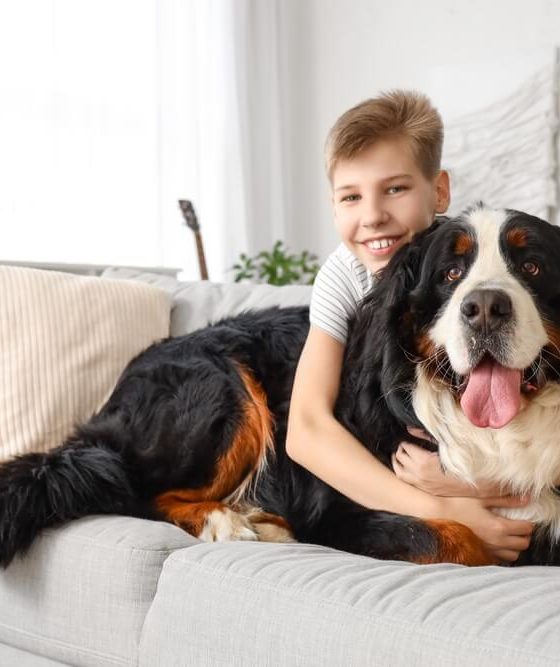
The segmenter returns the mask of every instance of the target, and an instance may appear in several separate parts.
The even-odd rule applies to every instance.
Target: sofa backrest
[[[213,283],[208,281],[182,282],[171,277],[125,268],[111,268],[104,271],[103,277],[108,278],[140,281],[163,289],[172,296],[172,307],[170,331],[172,337],[188,333],[225,317],[253,309],[260,309],[273,306],[288,306],[309,305],[311,286],[299,285],[292,285],[280,287],[266,284],[232,283]]]

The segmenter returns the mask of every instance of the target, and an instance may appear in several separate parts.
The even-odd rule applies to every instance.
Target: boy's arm
[[[507,498],[481,500],[476,498],[446,498],[430,495],[401,480],[379,461],[335,419],[333,412],[338,392],[344,351],[344,346],[326,333],[312,325],[297,368],[291,402],[286,447],[288,455],[294,460],[346,496],[365,507],[424,518],[439,518],[459,521],[469,526],[481,538],[488,549],[501,560],[515,560],[521,550],[527,548],[532,526],[527,522],[509,520],[491,513],[487,506],[519,506],[523,501]]]
[[[334,406],[338,394],[344,350],[344,345],[320,329],[312,325],[297,368],[291,402],[286,446],[288,455],[304,467],[354,501],[366,507],[418,516],[433,516],[437,511],[437,499],[401,481],[385,466],[379,461],[337,421],[333,414]]]

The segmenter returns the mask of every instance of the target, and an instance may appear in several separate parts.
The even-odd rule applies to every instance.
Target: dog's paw
[[[203,529],[198,537],[202,540],[208,542],[236,541],[247,540],[258,541],[259,538],[252,525],[244,516],[227,508],[211,511],[207,517]]]

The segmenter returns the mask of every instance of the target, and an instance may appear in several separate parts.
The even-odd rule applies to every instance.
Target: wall
[[[292,139],[300,151],[294,166],[291,194],[295,228],[299,230],[298,243],[314,249],[324,256],[336,243],[329,208],[329,195],[322,165],[323,142],[328,130],[340,113],[354,104],[383,90],[397,87],[416,88],[427,92],[444,114],[444,119],[462,111],[470,111],[513,89],[541,63],[552,58],[554,47],[560,45],[560,4],[551,0],[471,0],[467,2],[440,0],[419,3],[414,0],[394,0],[390,3],[374,0],[288,0],[298,24],[286,38],[287,57],[294,66],[294,85],[298,87],[299,99]]]
[[[192,237],[181,223],[176,198],[192,197],[198,205],[213,276],[219,279],[241,249],[253,252],[282,237],[294,251],[307,248],[324,258],[336,244],[323,165],[323,143],[329,127],[346,108],[386,88],[409,87],[427,91],[446,117],[480,106],[515,87],[560,45],[560,4],[552,0],[430,0],[422,4],[413,0],[229,0],[236,21],[245,20],[247,31],[256,30],[249,56],[246,124],[253,140],[250,164],[259,165],[249,182],[251,201],[226,198],[210,177],[216,170],[210,155],[207,173],[197,169],[192,154],[208,152],[209,139],[190,117],[194,91],[184,80],[205,52],[204,71],[212,73],[220,46],[230,38],[228,23],[216,30],[214,44],[198,33],[190,12],[194,6],[224,7],[227,0],[20,0],[0,3],[0,205],[0,259],[184,266],[189,277],[198,277]],[[206,200],[234,211],[242,219],[247,208],[257,210],[258,228],[242,233],[225,215],[215,215],[216,224],[188,186],[205,182]],[[255,20],[264,7],[274,10],[277,26]],[[223,177],[239,179],[241,171],[237,162]],[[241,155],[248,145],[238,127],[240,147],[232,155]],[[199,105],[206,117],[220,105],[210,103]],[[256,99],[271,96],[264,114]],[[220,76],[232,86],[229,69]],[[265,142],[272,144],[268,151],[260,151]],[[281,206],[273,200],[281,190]]]

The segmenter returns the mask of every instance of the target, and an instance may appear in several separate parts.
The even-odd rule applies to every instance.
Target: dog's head
[[[377,371],[382,376],[381,388],[393,413],[403,419],[410,410],[407,404],[407,390],[417,377],[414,369],[418,363],[433,382],[453,393],[467,418],[476,426],[500,428],[513,419],[526,401],[530,401],[547,383],[560,381],[560,229],[530,215],[512,210],[494,210],[478,204],[460,216],[435,224],[396,255],[385,270],[376,289],[364,303],[356,322],[356,338],[352,342],[355,354],[358,346],[366,346],[365,354],[378,365]],[[380,334],[370,335],[377,326]]]

